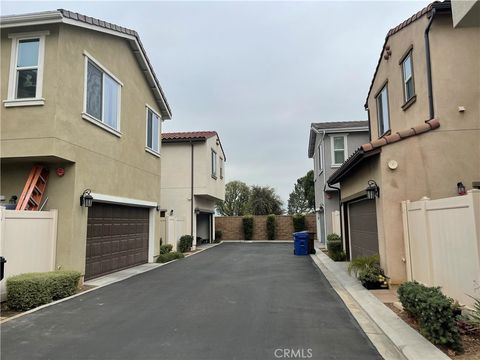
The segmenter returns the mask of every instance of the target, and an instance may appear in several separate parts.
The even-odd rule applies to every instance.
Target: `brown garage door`
[[[349,229],[352,259],[361,256],[368,256],[378,254],[378,238],[375,201],[373,200],[364,199],[359,201],[353,202],[348,204],[349,220]]]
[[[141,208],[109,204],[95,203],[88,209],[87,241],[86,242],[86,262],[85,279],[90,279],[126,268],[148,262],[148,256],[149,209]]]

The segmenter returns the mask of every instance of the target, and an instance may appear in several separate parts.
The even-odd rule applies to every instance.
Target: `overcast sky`
[[[354,120],[366,120],[366,113],[363,108],[368,89],[387,31],[412,15],[426,5],[427,1],[379,2],[100,2],[59,1],[55,2],[2,2],[2,15],[65,8],[136,30],[140,36],[173,111],[173,119],[165,122],[162,131],[217,130],[227,155],[226,180],[241,180],[249,184],[272,185],[286,202],[296,180],[314,166],[307,154],[310,122]]]

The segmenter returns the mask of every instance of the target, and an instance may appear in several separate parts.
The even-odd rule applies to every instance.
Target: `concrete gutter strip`
[[[40,310],[47,307],[55,305],[62,302],[67,301],[76,297],[81,296],[90,292],[95,291],[101,288],[129,278],[158,268],[173,263],[180,259],[176,259],[166,263],[147,263],[131,268],[123,270],[110,274],[85,282],[84,285],[91,286],[95,286],[95,287],[75,294],[71,296],[45,304],[35,308],[18,314],[0,321],[0,325],[9,321]],[[198,254],[221,244],[222,242],[203,248],[199,249],[195,252],[186,255],[185,258]]]
[[[317,255],[312,255],[312,257],[339,295],[342,296],[337,289],[339,284],[341,286],[340,293],[344,289],[351,297],[401,353],[406,359],[413,360],[446,360],[451,359],[397,316],[397,315],[366,289],[364,288],[358,280],[348,274],[345,263],[335,262],[321,251],[317,251]],[[372,337],[365,331],[375,345],[375,336]],[[392,357],[386,357],[378,347],[377,348],[384,358],[390,359]],[[352,313],[355,317],[355,310],[357,310],[354,305]],[[346,303],[350,310],[352,304]],[[335,285],[332,284],[332,279]]]

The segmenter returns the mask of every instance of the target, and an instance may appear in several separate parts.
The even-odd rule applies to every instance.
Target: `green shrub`
[[[334,233],[330,233],[332,234],[327,235],[327,244],[330,241],[334,241],[336,240],[341,241],[341,237],[338,235]]]
[[[358,257],[352,260],[349,265],[348,270],[348,272],[351,276],[352,272],[358,277],[359,273],[364,270],[370,267],[376,267],[380,268],[380,258],[378,254],[372,256]]]
[[[223,234],[222,230],[215,230],[215,242],[217,243],[221,241],[223,236]]]
[[[273,240],[275,239],[276,231],[276,216],[273,214],[267,216],[266,224],[267,236],[268,240]]]
[[[182,235],[180,239],[177,247],[178,251],[184,253],[190,251],[193,243],[193,237],[190,235]]]
[[[305,215],[301,214],[296,214],[292,216],[293,225],[295,233],[296,232],[304,231],[306,230],[305,219]]]
[[[53,271],[55,272],[34,273],[30,273],[14,276],[7,279],[7,304],[8,308],[17,311],[25,311],[56,300],[73,295],[76,291],[78,287],[78,283],[81,277],[81,273],[74,271]]]
[[[341,252],[329,253],[330,258],[335,261],[345,261],[347,257],[346,258],[346,253],[343,251],[339,251]]]
[[[457,326],[455,317],[453,311],[453,300],[445,296],[441,291],[439,287],[427,287],[416,282],[405,282],[398,289],[399,298],[405,311],[418,321],[421,333],[434,344],[444,345],[452,349],[457,352],[462,352],[463,349]]]
[[[244,239],[247,240],[251,240],[253,237],[253,226],[254,220],[253,216],[248,215],[243,217],[243,223]]]
[[[184,254],[180,252],[167,252],[169,253],[161,254],[159,255],[156,261],[158,263],[164,263],[169,262],[176,259],[180,259],[184,258]]]
[[[385,275],[383,269],[378,264],[373,266],[369,266],[359,271],[358,276],[359,280],[365,288],[369,289],[388,288],[388,284],[387,279],[388,279]]]
[[[173,248],[174,247],[170,244],[164,244],[166,245],[161,245],[160,248],[160,254],[166,254],[171,252]]]

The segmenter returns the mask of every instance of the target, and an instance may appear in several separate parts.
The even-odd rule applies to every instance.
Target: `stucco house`
[[[401,201],[408,200],[414,201],[426,196],[431,199],[455,196],[460,192],[457,183],[462,185],[469,191],[480,178],[480,26],[452,26],[452,7],[449,1],[433,3],[389,31],[386,37],[370,87],[365,105],[368,115],[371,132],[371,141],[364,144],[326,181],[330,185],[340,183],[346,249],[350,258],[379,252],[382,265],[394,284],[406,280],[405,255],[402,224]]]
[[[21,194],[33,165],[37,164],[50,171],[43,200],[47,200],[44,209],[58,209],[58,225],[56,255],[56,269],[79,270],[88,279],[146,262],[151,262],[159,252],[160,195],[161,149],[160,137],[162,121],[172,117],[171,110],[138,35],[135,31],[87,16],[61,9],[61,10],[1,17],[1,84],[2,104],[0,112],[1,120],[1,194],[7,199]],[[90,191],[94,201],[91,207],[79,199]]]
[[[339,194],[340,189],[338,184],[329,185],[326,181],[343,163],[346,159],[364,143],[369,141],[369,132],[368,121],[341,121],[339,122],[323,122],[311,124],[308,149],[308,157],[313,159],[314,171],[315,197],[315,202],[317,229],[318,238],[321,244],[326,244],[327,235],[333,233],[341,234],[339,211],[340,211]]]
[[[174,132],[162,134],[162,155],[161,188],[162,207],[166,209],[167,213],[173,215],[179,220],[180,228],[175,232],[179,235],[193,235],[193,250],[198,244],[215,241],[215,205],[217,201],[225,199],[225,168],[226,156],[217,131],[198,131],[196,132]]]

